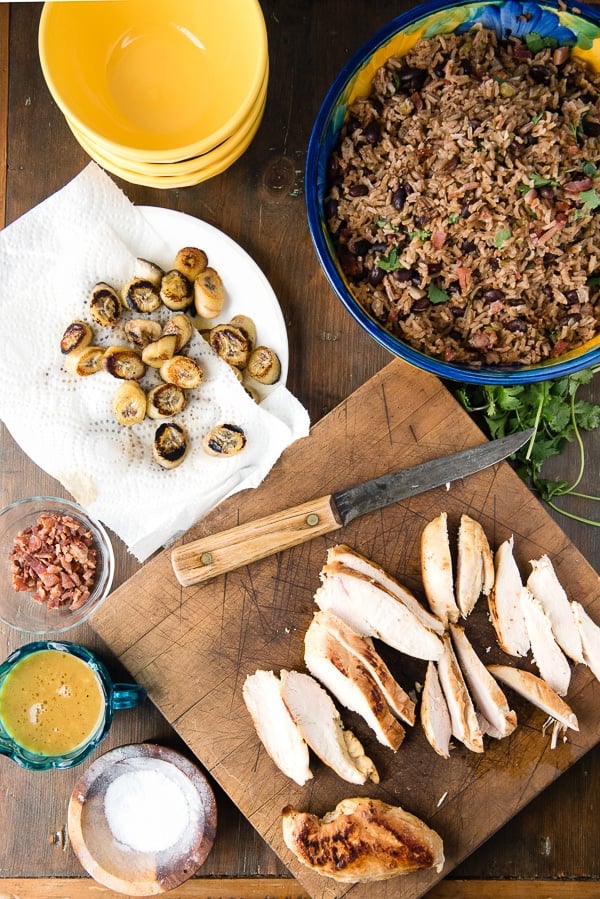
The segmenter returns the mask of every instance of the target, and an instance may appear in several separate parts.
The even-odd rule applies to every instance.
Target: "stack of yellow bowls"
[[[269,75],[267,33],[259,0],[76,0],[66,2],[45,3],[39,27],[39,51],[42,70],[49,89],[79,144],[103,168],[131,183],[167,189],[190,186],[223,172],[248,148],[260,125],[265,108]]]

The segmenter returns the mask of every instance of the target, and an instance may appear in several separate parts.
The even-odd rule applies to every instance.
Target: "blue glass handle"
[[[111,692],[111,705],[113,709],[122,709],[134,707],[140,703],[146,696],[146,690],[141,686],[134,684],[113,684]]]

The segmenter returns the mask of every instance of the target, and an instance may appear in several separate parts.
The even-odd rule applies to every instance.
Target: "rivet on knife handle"
[[[219,575],[340,528],[342,523],[335,513],[332,497],[328,495],[320,498],[180,546],[172,550],[171,559],[176,577],[183,587],[209,580]]]

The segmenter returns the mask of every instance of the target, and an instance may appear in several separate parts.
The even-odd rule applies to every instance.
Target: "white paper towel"
[[[90,290],[100,280],[119,288],[133,276],[136,257],[143,256],[167,268],[172,264],[173,250],[101,168],[91,163],[72,181],[0,233],[0,270],[3,352],[0,356],[0,416],[19,445],[38,466],[60,481],[82,506],[117,533],[140,562],[180,533],[234,492],[259,485],[285,448],[310,430],[307,412],[284,386],[275,387],[259,405],[252,400],[226,364],[219,359],[197,331],[185,352],[199,361],[205,371],[203,384],[193,392],[186,409],[177,418],[189,433],[191,449],[180,467],[165,471],[152,458],[153,435],[159,422],[148,420],[131,428],[117,424],[112,414],[112,397],[119,382],[103,371],[85,378],[67,374],[59,342],[66,327],[74,318],[92,321],[86,308]],[[203,434],[219,422],[232,422],[242,427],[248,437],[245,449],[235,457],[213,458],[201,446]],[[127,342],[116,333],[96,335],[102,345]],[[155,374],[151,371],[142,382],[149,387]]]

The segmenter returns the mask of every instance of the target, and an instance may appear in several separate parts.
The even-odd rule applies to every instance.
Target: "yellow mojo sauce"
[[[51,756],[63,755],[84,745],[95,732],[103,720],[105,703],[104,696],[98,677],[82,659],[63,651],[49,649],[36,652],[22,658],[7,675],[0,689],[0,720],[9,736],[21,747],[35,753]]]

